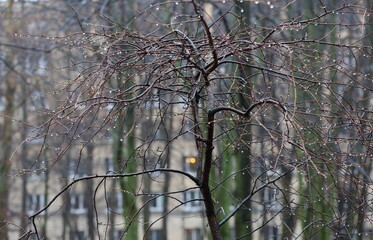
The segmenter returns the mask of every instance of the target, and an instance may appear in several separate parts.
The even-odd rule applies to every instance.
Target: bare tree
[[[49,119],[38,127],[40,137],[47,140],[57,136],[64,143],[52,162],[57,165],[68,150],[76,145],[85,150],[95,141],[105,141],[106,130],[117,126],[117,145],[115,158],[118,166],[113,172],[82,177],[69,182],[44,208],[30,216],[34,233],[39,234],[35,218],[51,206],[65,192],[81,181],[105,180],[111,178],[120,178],[122,190],[131,206],[140,205],[124,212],[126,223],[122,237],[129,231],[135,231],[143,210],[152,200],[160,196],[180,203],[164,213],[162,217],[191,202],[202,201],[211,239],[223,239],[221,229],[227,226],[236,226],[235,234],[230,236],[224,231],[224,238],[249,239],[259,233],[267,239],[272,239],[281,234],[290,238],[331,238],[348,239],[361,236],[366,230],[364,223],[370,221],[368,198],[372,183],[370,175],[372,152],[372,87],[369,64],[373,47],[369,41],[372,11],[361,2],[327,3],[319,0],[317,4],[279,1],[274,3],[254,1],[248,9],[244,2],[233,9],[225,2],[211,2],[217,11],[207,11],[207,2],[192,1],[169,1],[150,5],[138,13],[128,25],[123,25],[107,17],[105,27],[68,36],[75,46],[87,60],[80,63],[81,73],[56,92],[66,101],[49,113]],[[192,185],[173,191],[167,189],[141,201],[141,196],[150,195],[139,182],[155,173],[167,174],[169,179],[186,178]],[[197,165],[195,176],[169,156],[184,138],[193,138],[196,156],[187,160]],[[198,188],[202,198],[181,199],[180,195]],[[284,14],[288,10],[300,4],[305,6],[305,12]],[[140,129],[146,117],[153,119],[147,129]],[[101,235],[99,222],[96,214],[96,233]],[[231,201],[228,209],[224,194],[230,196]],[[243,13],[250,10],[250,22]],[[172,19],[162,17],[172,13]],[[160,134],[161,140],[156,137],[160,131],[167,134]],[[168,158],[168,165],[160,164]],[[150,155],[155,160],[148,164]],[[99,183],[95,191],[103,186]],[[158,221],[154,220],[147,229]],[[148,138],[144,131],[150,131]]]

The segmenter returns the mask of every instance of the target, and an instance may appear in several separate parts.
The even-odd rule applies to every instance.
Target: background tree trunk
[[[15,111],[15,99],[17,80],[16,74],[13,69],[8,69],[5,78],[5,109],[3,113],[5,117],[3,121],[3,132],[1,141],[2,151],[0,162],[0,239],[4,240],[8,239],[8,213],[9,207],[8,203],[9,185],[9,171],[11,162],[10,159],[12,151],[13,127],[12,119]],[[5,12],[6,19],[5,28],[4,28],[8,41],[12,42],[13,35],[16,30],[15,22],[13,22],[13,0],[7,0]],[[9,49],[6,54],[6,62],[9,66],[14,67],[15,59],[14,54],[12,49]]]

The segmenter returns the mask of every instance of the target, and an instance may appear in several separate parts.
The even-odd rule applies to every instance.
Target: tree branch
[[[48,49],[44,49],[29,47],[24,46],[11,43],[0,42],[0,46],[2,46],[16,48],[24,50],[35,51],[39,52],[50,53],[55,47]]]
[[[241,207],[248,201],[258,192],[268,186],[268,185],[273,183],[277,181],[294,170],[294,168],[290,169],[276,178],[270,181],[255,189],[255,190],[253,189],[250,195],[248,195],[245,199],[241,201],[235,209],[226,217],[219,223],[219,227],[220,227],[226,223],[230,218],[234,216]]]

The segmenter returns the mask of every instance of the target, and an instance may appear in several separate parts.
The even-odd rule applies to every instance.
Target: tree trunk
[[[220,160],[220,167],[221,171],[216,175],[220,176],[216,180],[217,183],[228,178],[231,174],[233,170],[233,164],[236,160],[233,155],[233,151],[231,146],[231,142],[226,137],[219,146],[219,153],[223,155]],[[223,218],[229,213],[232,202],[229,191],[233,182],[227,180],[227,181],[223,182],[217,190],[216,197],[219,201],[221,210],[219,212]],[[230,227],[228,222],[219,228],[223,239],[232,239]]]
[[[11,164],[10,158],[11,156],[11,148],[13,132],[12,129],[12,118],[14,114],[14,109],[16,85],[16,81],[17,77],[15,73],[12,69],[8,69],[8,71],[5,76],[5,87],[6,91],[5,96],[5,106],[3,126],[2,147],[2,158],[0,161],[0,239],[4,240],[8,239],[8,229],[7,225],[8,213],[9,205],[8,207],[9,181],[9,177],[8,175]],[[6,15],[5,31],[7,35],[10,43],[11,41],[12,35],[15,31],[13,21],[13,0],[7,0]],[[14,63],[14,58],[13,51],[9,50],[6,57],[6,61],[11,67]]]
[[[126,240],[137,239],[138,237],[138,221],[132,219],[137,212],[137,208],[136,204],[137,198],[136,199],[137,183],[137,177],[130,177],[128,178],[123,178],[121,182],[121,186],[123,190],[124,214],[125,219],[127,224],[127,229]],[[136,148],[135,141],[135,133],[132,133],[128,136],[124,152],[125,156],[125,172],[128,173],[136,172],[137,168],[136,154],[135,149]],[[126,117],[126,127],[127,133],[132,128],[134,123],[135,117],[135,110],[134,106],[129,108]]]
[[[93,186],[92,182],[86,180],[86,184],[84,196],[84,201],[86,202],[87,214],[87,219],[88,235],[89,239],[94,240],[95,238],[95,228],[94,201],[94,193]],[[87,158],[83,159],[86,161],[84,163],[87,171],[86,173],[87,175],[91,175],[92,174],[93,164],[93,159],[94,145],[90,143],[86,146],[87,152]]]
[[[22,211],[21,222],[20,235],[23,235],[28,223],[27,218],[27,211],[26,207],[27,201],[27,180],[28,176],[26,175],[22,175],[22,190],[21,194],[22,204]],[[28,146],[27,144],[23,144],[21,148],[21,159],[23,160],[21,164],[22,168],[28,168],[27,164],[30,160],[27,153],[28,151]],[[22,118],[23,122],[27,122],[28,111],[27,110],[28,103],[27,98],[25,98],[22,107]],[[26,139],[27,128],[25,124],[22,129],[21,135],[21,139]],[[27,92],[26,85],[25,83],[22,87],[22,90],[23,96],[27,96]]]
[[[246,129],[247,133],[243,136],[241,146],[242,144],[243,148],[238,150],[235,157],[237,161],[237,170],[243,170],[242,174],[238,174],[235,179],[236,179],[235,193],[238,199],[243,199],[247,197],[251,192],[252,185],[251,162],[251,157],[250,145],[252,141],[250,131],[251,133],[251,129]],[[252,228],[251,223],[251,210],[252,206],[250,201],[248,201],[241,210],[237,212],[235,216],[235,233],[236,237],[239,237],[250,232]],[[236,1],[237,6],[236,11],[244,17],[243,28],[249,27],[251,23],[250,19],[251,15],[250,2],[242,2]],[[245,96],[250,96],[251,94],[250,88],[247,85],[239,96],[238,100],[240,105],[243,109],[247,109],[251,103],[249,99]],[[248,77],[251,76],[251,69],[240,65],[239,75],[245,79],[249,82],[253,80]],[[252,237],[250,236],[244,239],[249,239]]]

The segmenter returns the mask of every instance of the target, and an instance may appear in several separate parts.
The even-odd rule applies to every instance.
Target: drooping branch
[[[239,211],[245,204],[247,202],[257,193],[261,190],[265,188],[269,185],[276,182],[277,181],[294,170],[294,168],[292,168],[280,175],[276,178],[266,183],[255,189],[253,188],[250,195],[249,195],[239,203],[237,207],[227,216],[219,223],[219,227],[221,227],[223,225]]]
[[[11,48],[15,48],[23,50],[32,51],[40,52],[49,53],[55,48],[57,48],[58,47],[48,48],[50,49],[45,49],[30,47],[20,45],[12,43],[0,42],[0,46],[11,47]]]
[[[264,98],[266,99],[262,99],[252,104],[247,110],[243,111],[239,110],[235,108],[222,106],[223,107],[219,107],[209,110],[208,115],[209,117],[210,115],[211,120],[214,121],[214,115],[219,112],[224,111],[230,111],[235,113],[239,115],[244,117],[248,117],[253,110],[255,108],[261,105],[266,104],[272,104],[280,107],[283,111],[286,116],[288,111],[285,105],[274,99],[270,98]]]
[[[191,180],[197,185],[199,185],[199,182],[197,178],[187,172],[175,169],[157,168],[159,169],[149,170],[143,171],[125,174],[109,174],[93,175],[84,177],[77,179],[74,180],[67,185],[54,196],[51,201],[41,209],[29,217],[31,221],[35,231],[35,233],[38,237],[38,231],[35,222],[35,218],[42,213],[48,209],[62,194],[68,190],[74,185],[79,182],[87,180],[97,179],[100,178],[104,179],[109,178],[115,178],[134,177],[142,175],[149,174],[157,172],[166,172],[180,174],[185,176]]]

